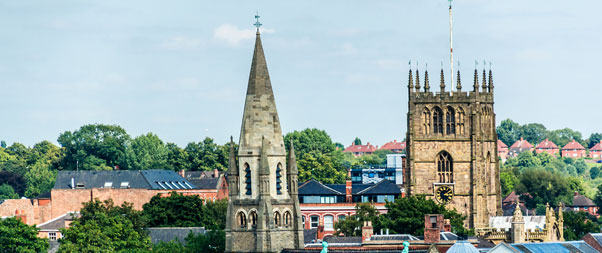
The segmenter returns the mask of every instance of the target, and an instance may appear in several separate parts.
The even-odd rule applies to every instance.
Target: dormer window
[[[125,182],[121,182],[120,187],[121,189],[125,189],[130,188],[129,183],[128,181],[123,181]]]
[[[114,182],[105,182],[104,184],[104,188],[112,188],[112,183]]]

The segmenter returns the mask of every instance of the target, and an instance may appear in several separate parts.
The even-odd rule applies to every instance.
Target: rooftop
[[[581,150],[585,150],[585,148],[579,143],[574,140],[573,140],[570,142],[561,149],[566,150],[570,150],[574,149]]]
[[[197,187],[173,171],[165,170],[117,170],[115,171],[59,171],[53,189],[85,189],[100,188],[123,189],[137,189],[168,190],[191,189],[197,189]]]

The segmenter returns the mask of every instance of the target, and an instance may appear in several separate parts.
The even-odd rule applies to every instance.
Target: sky
[[[262,24],[262,39],[283,132],[313,128],[323,129],[337,142],[349,145],[355,137],[377,145],[404,138],[406,129],[408,61],[417,62],[422,72],[428,63],[432,83],[438,83],[438,73],[442,65],[449,81],[449,29],[448,0],[351,1],[347,0],[257,1],[151,1],[147,0],[53,1],[32,0],[28,1],[0,1],[0,139],[9,143],[18,142],[31,146],[43,140],[55,142],[62,132],[76,130],[83,125],[95,123],[120,125],[133,137],[152,132],[165,141],[184,146],[189,142],[211,137],[218,143],[225,143],[230,137],[239,135],[254,42],[254,15],[258,10]],[[600,72],[602,55],[602,2],[598,0],[567,1],[545,0],[455,0],[453,4],[454,18],[454,59],[459,62],[465,88],[471,85],[475,62],[491,62],[494,75],[496,120],[511,119],[522,124],[534,122],[543,124],[549,129],[570,128],[580,131],[587,137],[593,132],[602,132],[602,117],[598,117],[602,87]]]

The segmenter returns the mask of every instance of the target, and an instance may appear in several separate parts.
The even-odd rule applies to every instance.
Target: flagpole
[[[451,82],[450,84],[451,88],[449,89],[453,90],[454,80],[454,68],[453,61],[454,63],[453,56],[453,35],[452,12],[452,0],[449,0],[449,19],[450,39],[450,56],[451,76]]]

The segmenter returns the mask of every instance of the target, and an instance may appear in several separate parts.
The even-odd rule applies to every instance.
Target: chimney
[[[444,219],[443,231],[447,232],[451,232],[451,224],[450,219]]]
[[[18,211],[20,210],[16,210],[15,213],[15,218],[20,220],[25,224],[27,224],[27,218],[24,210]]]
[[[71,179],[71,189],[74,189],[75,187],[75,182],[73,176]]]
[[[362,242],[364,242],[368,240],[372,237],[373,233],[373,229],[371,221],[365,221],[362,227]]]
[[[579,195],[578,191],[575,191],[574,194],[574,196],[578,196]]]
[[[424,240],[424,242],[429,244],[438,243],[440,240],[440,232],[443,231],[443,215],[441,214],[426,214],[425,217]]]
[[[217,168],[214,168],[213,173],[213,177],[215,178],[219,177],[219,172]]]
[[[347,173],[346,186],[346,191],[345,189],[346,194],[345,199],[347,203],[351,203],[352,201],[352,186],[351,173],[351,169],[348,169]]]
[[[115,165],[114,168],[114,170],[120,170],[119,166],[117,165]]]
[[[184,178],[185,178],[185,171],[186,170],[182,169],[179,171],[179,175]]]

